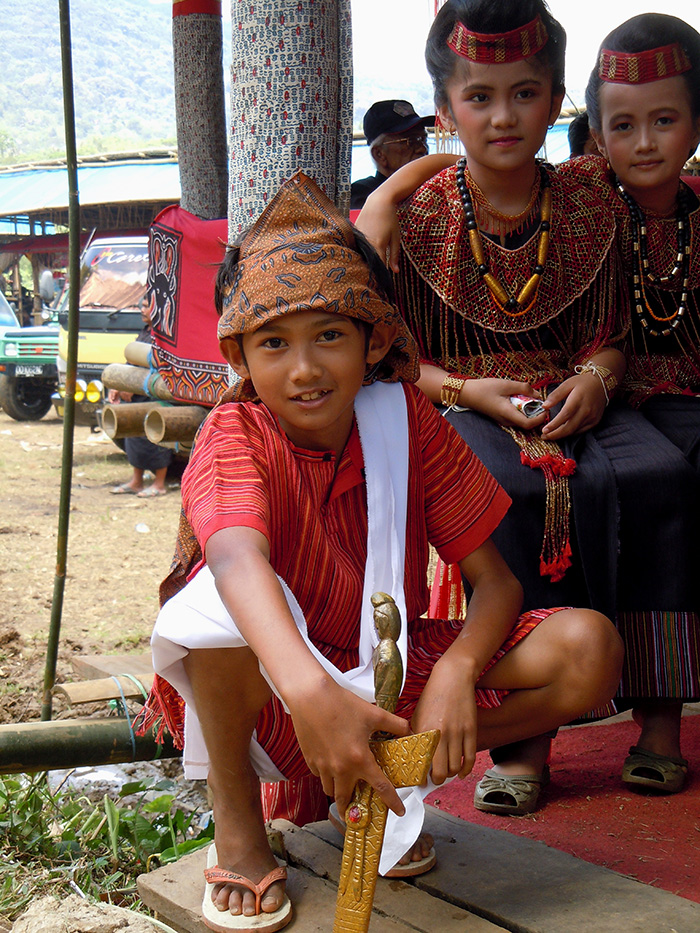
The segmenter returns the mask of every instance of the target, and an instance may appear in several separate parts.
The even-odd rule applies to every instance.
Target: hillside
[[[70,0],[77,144],[79,154],[173,146],[176,142],[173,85],[170,0]],[[0,72],[0,165],[63,156],[65,149],[58,0],[24,0],[14,5],[12,13],[0,17],[0,47],[3,51],[3,67]],[[421,113],[432,113],[432,94],[427,75],[411,82],[384,72],[373,59],[363,56],[356,36],[354,124],[360,132],[365,111],[375,100],[397,97],[409,98]],[[224,74],[227,86],[230,66],[230,24],[224,23]]]
[[[70,0],[77,141],[81,153],[175,143],[171,32],[171,3],[153,3],[146,0]],[[28,158],[59,156],[64,153],[64,139],[59,16],[57,0],[22,0],[0,18],[0,46],[3,50],[3,67],[0,73],[0,162],[18,162]]]

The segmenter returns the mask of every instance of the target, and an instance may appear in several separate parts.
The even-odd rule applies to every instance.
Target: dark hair
[[[382,261],[374,248],[361,231],[351,225],[355,240],[355,249],[360,255],[368,267],[370,274],[370,283],[382,299],[391,304],[395,303],[395,293],[392,275],[387,267]],[[214,294],[214,303],[218,316],[222,315],[224,294],[235,282],[238,272],[238,266],[240,255],[240,247],[248,231],[242,232],[237,240],[227,246],[224,258],[218,270],[215,281]],[[359,325],[366,323],[359,320],[351,319]]]
[[[548,40],[544,48],[532,57],[551,74],[553,93],[564,93],[564,65],[566,42],[565,30],[551,14],[544,0],[449,0],[441,8],[435,18],[427,39],[425,54],[427,68],[433,83],[435,104],[438,108],[448,103],[446,86],[455,71],[457,62],[465,62],[448,47],[447,41],[456,23],[462,21],[470,30],[486,34],[507,32],[529,23],[539,14],[548,33]]]
[[[586,142],[590,137],[590,129],[588,115],[584,110],[576,115],[569,125],[567,133],[571,157],[583,155]]]
[[[684,49],[691,63],[692,68],[682,74],[690,94],[692,115],[695,120],[700,114],[700,34],[686,22],[674,16],[658,13],[645,13],[632,17],[613,30],[602,42],[601,49],[627,53],[635,53],[657,48],[677,42]],[[603,83],[598,74],[598,59],[588,81],[585,94],[586,104],[591,126],[597,131],[601,131],[600,98],[600,90]]]

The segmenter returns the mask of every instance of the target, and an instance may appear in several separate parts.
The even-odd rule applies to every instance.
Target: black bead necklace
[[[462,157],[457,164],[456,182],[464,211],[470,246],[480,275],[487,286],[497,306],[509,317],[518,317],[526,313],[534,304],[546,260],[549,245],[552,199],[549,175],[543,165],[539,165],[541,196],[539,234],[536,255],[536,263],[532,274],[517,296],[511,296],[497,278],[491,272],[486,262],[481,235],[479,231],[470,190],[465,177],[466,165],[466,158]]]
[[[687,307],[690,265],[689,218],[688,204],[683,187],[679,189],[678,208],[676,216],[677,246],[676,256],[672,270],[666,275],[658,275],[651,271],[649,263],[647,229],[646,218],[641,208],[623,187],[616,177],[615,182],[618,193],[627,206],[630,214],[634,257],[633,288],[635,309],[643,328],[652,336],[669,336],[680,323]],[[659,292],[659,286],[673,281],[681,272],[681,296],[679,305],[667,316],[660,315],[651,308],[645,290],[645,285],[655,287]],[[647,319],[647,314],[656,323],[657,328]],[[659,293],[659,303],[663,307]]]

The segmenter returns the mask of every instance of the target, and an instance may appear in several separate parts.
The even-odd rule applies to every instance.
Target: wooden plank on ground
[[[332,843],[324,841],[319,833],[279,820],[272,825],[283,833],[289,868],[288,891],[294,907],[295,917],[289,929],[295,933],[329,933],[333,924],[340,866],[340,849]],[[475,933],[499,933],[503,928],[476,917],[464,909],[456,907],[401,880],[379,878],[369,933]],[[208,933],[201,919],[201,903],[204,889],[203,872],[206,862],[206,851],[200,851],[138,878],[139,894],[146,905],[157,912],[159,917],[179,933]],[[312,824],[313,830],[326,824]]]
[[[72,662],[74,670],[82,679],[98,679],[126,673],[136,677],[153,676],[152,655],[148,652],[141,654],[111,655],[80,655],[73,658]]]
[[[151,687],[154,675],[128,677],[122,674],[107,678],[94,679],[72,683],[57,684],[53,689],[54,695],[65,698],[70,706],[93,702],[106,701],[123,698],[144,701],[144,691],[147,696]]]

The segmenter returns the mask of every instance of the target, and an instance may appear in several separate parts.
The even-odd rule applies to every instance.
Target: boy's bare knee
[[[606,616],[594,610],[582,609],[563,610],[557,628],[562,640],[561,644],[563,657],[570,676],[586,681],[590,685],[597,683],[602,694],[609,694],[608,698],[614,693],[620,678],[624,655],[623,643],[613,624]]]

